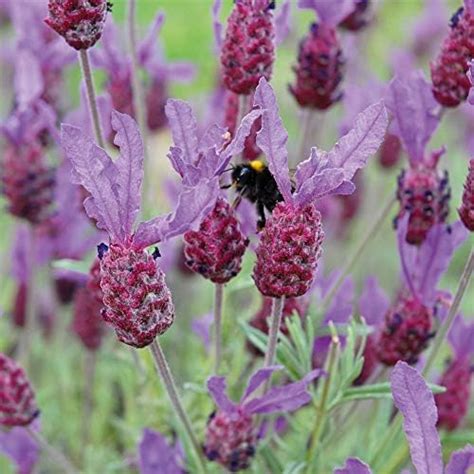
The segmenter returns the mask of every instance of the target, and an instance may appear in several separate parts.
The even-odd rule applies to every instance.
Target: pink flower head
[[[217,462],[234,472],[248,467],[256,451],[256,446],[258,439],[258,434],[254,419],[254,415],[294,411],[311,401],[311,396],[307,390],[308,385],[324,372],[315,369],[298,382],[271,388],[268,392],[260,396],[254,396],[256,390],[264,384],[271,376],[274,371],[283,368],[279,366],[271,366],[257,371],[250,379],[243,396],[239,403],[231,402],[226,393],[226,381],[224,377],[212,376],[207,383],[208,389],[217,407],[217,411],[211,415],[208,422],[204,450],[209,460]]]
[[[470,94],[469,92],[468,102],[472,105],[474,105],[474,59],[470,61],[469,68],[467,75],[470,81],[471,85]]]
[[[382,101],[370,106],[357,116],[353,129],[343,136],[330,152],[325,152],[312,147],[310,158],[298,165],[295,175],[295,187],[291,184],[288,167],[288,152],[286,146],[288,135],[282,124],[273,88],[262,78],[255,94],[254,106],[262,111],[262,127],[257,136],[257,144],[266,156],[269,169],[275,180],[284,201],[277,205],[270,220],[262,233],[261,240],[257,252],[257,261],[254,271],[254,278],[259,289],[266,296],[300,296],[308,291],[314,278],[314,274],[321,251],[321,246],[323,237],[320,213],[316,210],[314,202],[324,196],[335,194],[351,194],[356,190],[352,180],[357,170],[365,166],[370,156],[376,152],[383,139],[387,125],[387,115]]]
[[[137,50],[139,67],[146,72],[148,80],[145,86],[148,125],[150,130],[154,131],[166,125],[165,106],[168,97],[168,90],[170,82],[188,82],[192,80],[195,74],[195,67],[189,62],[166,62],[161,46],[156,40],[164,23],[165,17],[160,11],[153,21],[146,36],[138,45]],[[113,21],[109,21],[105,27],[102,42],[102,47],[94,50],[92,54],[93,64],[106,72],[107,76],[106,88],[112,100],[114,109],[122,113],[126,113],[134,118],[135,114],[133,98],[131,59],[123,44],[121,48],[121,33]]]
[[[27,426],[40,414],[35,400],[35,395],[28,379],[24,371],[16,362],[5,355],[0,353],[0,425],[8,427],[17,426]]]
[[[186,472],[184,468],[184,454],[181,446],[178,442],[171,446],[164,436],[158,432],[147,428],[143,430],[143,435],[138,448],[139,452],[139,466],[140,474],[183,474]]]
[[[163,271],[157,266],[158,249],[151,255],[145,251],[146,247],[185,232],[202,219],[214,206],[218,191],[218,178],[199,179],[191,186],[185,186],[179,197],[175,212],[135,225],[140,206],[141,188],[143,178],[143,146],[137,125],[131,117],[117,112],[112,112],[112,127],[116,132],[115,143],[120,150],[120,156],[114,162],[104,150],[96,146],[92,137],[83,133],[80,129],[69,125],[62,125],[62,146],[72,166],[72,178],[74,183],[82,185],[90,194],[84,202],[86,211],[109,236],[110,248],[104,244],[99,245],[99,257],[101,261],[101,283],[105,308],[103,315],[105,320],[113,325],[120,340],[135,347],[144,347],[152,342],[156,336],[166,331],[173,321],[174,311],[169,291],[165,283]]]
[[[48,5],[49,15],[44,21],[49,26],[61,36],[62,36],[71,47],[77,50],[82,50],[91,48],[100,39],[104,27],[107,14],[111,8],[111,4],[105,0],[49,0]]]

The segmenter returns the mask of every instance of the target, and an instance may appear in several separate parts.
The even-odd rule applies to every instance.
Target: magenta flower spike
[[[398,362],[391,374],[391,384],[393,397],[395,405],[400,411],[404,419],[404,429],[409,446],[412,462],[418,474],[467,474],[474,463],[474,447],[470,445],[453,453],[448,463],[444,469],[440,441],[436,426],[438,416],[433,394],[418,371],[403,362]]]
[[[467,73],[467,76],[471,84],[470,93],[469,91],[468,101],[470,105],[474,105],[474,58],[469,64],[469,69]]]
[[[28,379],[24,371],[16,362],[0,352],[0,425],[5,427],[22,426],[27,426],[40,414],[35,400],[35,395]]]
[[[294,69],[296,76],[296,82],[289,89],[300,106],[314,109],[325,110],[341,99],[343,95],[340,88],[343,77],[344,59],[336,26],[353,12],[354,3],[350,0],[341,0],[330,2],[323,0],[298,0],[298,7],[306,9],[314,9],[320,21],[311,25],[308,35],[301,40],[299,47],[298,62]]]
[[[445,152],[444,148],[428,154],[425,149],[440,120],[439,107],[433,97],[429,86],[421,72],[417,71],[406,77],[396,77],[390,84],[387,100],[387,106],[393,117],[393,131],[399,138],[409,158],[409,169],[402,171],[398,178],[398,186],[397,197],[400,203],[400,209],[395,222],[406,214],[410,215],[406,238],[407,242],[413,245],[420,245],[425,239],[428,232],[435,224],[444,222],[448,216],[449,208],[450,190],[447,171],[441,172],[437,167],[439,159]]]
[[[468,98],[470,83],[466,74],[468,71],[470,61],[474,59],[474,42],[472,38],[474,30],[474,7],[471,0],[466,0],[463,7],[459,8],[450,20],[450,31],[444,40],[437,58],[430,65],[431,69],[432,87],[433,93],[437,101],[444,107],[457,107]]]
[[[446,368],[438,383],[446,388],[446,392],[435,395],[435,400],[439,415],[438,420],[438,425],[451,431],[459,427],[465,418],[468,412],[471,392],[470,387],[470,383],[473,371],[472,358],[474,351],[474,346],[472,343],[474,336],[474,323],[469,323],[459,314],[456,318],[448,335],[448,339],[453,351],[453,357]]]
[[[193,185],[200,179],[210,179],[223,173],[233,157],[241,152],[256,120],[261,116],[261,111],[254,110],[244,117],[235,132],[233,140],[229,142],[230,137],[226,130],[216,125],[210,126],[199,139],[197,132],[197,122],[190,106],[182,101],[170,99],[166,106],[166,112],[175,145],[171,147],[168,155],[175,169],[181,176],[184,185]],[[248,240],[241,232],[234,210],[223,197],[219,197],[213,209],[200,224],[199,230],[190,230],[184,234],[184,250],[187,267],[218,284],[225,284],[239,272],[243,255],[248,244]]]
[[[116,133],[115,144],[120,148],[120,157],[114,161],[100,148],[95,145],[93,139],[74,126],[62,125],[62,145],[67,157],[71,161],[73,182],[81,185],[91,194],[83,203],[89,216],[97,221],[97,226],[106,231],[109,237],[109,246],[102,244],[98,247],[101,264],[101,285],[105,310],[103,314],[104,320],[113,326],[119,339],[123,342],[138,348],[146,347],[160,334],[164,333],[173,322],[174,310],[170,293],[165,282],[165,276],[155,261],[160,252],[155,251],[152,256],[145,249],[149,246],[182,233],[189,229],[195,221],[200,221],[214,205],[218,188],[217,178],[197,181],[193,187],[184,187],[174,212],[134,226],[139,211],[141,188],[143,177],[143,146],[136,123],[128,115],[112,112],[112,126]]]
[[[471,159],[469,163],[468,173],[464,184],[464,188],[461,205],[458,210],[460,218],[464,225],[470,232],[474,232],[474,159]]]
[[[377,330],[389,308],[390,304],[389,299],[375,277],[369,277],[366,281],[364,289],[359,301],[359,310],[367,325]],[[377,338],[376,334],[369,334],[366,340],[366,344],[364,350],[364,362],[361,374],[354,382],[355,385],[360,385],[365,383],[373,373],[379,361],[377,354]]]
[[[270,81],[275,57],[275,27],[273,17],[274,2],[270,0],[236,0],[232,12],[228,19],[225,37],[223,41],[220,56],[223,82],[228,90],[240,95],[247,95],[254,91],[262,77]]]
[[[387,115],[382,101],[369,107],[357,116],[353,129],[343,136],[329,153],[313,148],[310,158],[298,165],[295,176],[295,187],[292,193],[288,167],[288,153],[286,147],[288,136],[281,120],[273,89],[263,78],[256,91],[254,105],[262,110],[262,127],[257,136],[257,144],[267,157],[269,169],[273,175],[284,200],[276,206],[262,233],[257,250],[257,261],[254,268],[253,277],[259,290],[263,295],[277,298],[301,296],[307,292],[312,284],[318,260],[321,254],[323,237],[321,216],[314,203],[318,198],[333,194],[350,194],[356,189],[352,181],[356,171],[365,166],[369,157],[376,152],[383,139],[387,125]]]
[[[57,33],[64,38],[68,45],[77,50],[86,50],[94,46],[101,36],[105,23],[107,15],[111,8],[111,3],[105,0],[49,0],[48,5],[49,16],[43,21]]]
[[[217,462],[233,473],[248,468],[256,451],[258,439],[258,428],[255,415],[294,411],[307,404],[311,401],[311,396],[307,390],[309,384],[324,373],[320,370],[313,370],[298,382],[272,388],[261,396],[255,396],[256,390],[269,380],[274,371],[281,370],[282,366],[271,366],[259,370],[252,375],[241,400],[237,403],[231,402],[226,393],[226,381],[224,377],[212,376],[207,383],[208,389],[217,407],[216,411],[212,413],[208,420],[204,450],[205,454],[209,460]]]
[[[164,436],[158,432],[147,428],[143,430],[143,435],[138,448],[139,454],[139,470],[140,474],[185,474],[184,463],[184,454],[181,446],[178,442],[171,446]]]
[[[433,335],[434,315],[437,296],[437,286],[441,277],[448,267],[455,250],[460,246],[467,236],[467,232],[459,221],[450,227],[439,223],[432,228],[423,244],[418,249],[406,243],[404,237],[408,223],[408,218],[406,217],[399,222],[398,237],[398,242],[402,271],[402,276],[404,287],[399,297],[386,314],[384,324],[378,337],[377,350],[379,360],[386,365],[394,365],[399,359],[413,365],[417,362],[420,354],[427,346]]]

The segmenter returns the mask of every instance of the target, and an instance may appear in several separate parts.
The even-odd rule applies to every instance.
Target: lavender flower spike
[[[474,61],[473,59],[470,63],[469,70],[467,74],[468,77],[471,83],[471,87],[470,92],[468,98],[468,102],[472,105],[474,105]]]
[[[217,411],[209,418],[204,449],[209,460],[216,461],[233,472],[248,468],[256,451],[257,435],[258,428],[255,423],[254,415],[293,411],[310,402],[311,396],[307,390],[308,385],[315,379],[324,373],[318,369],[309,373],[300,381],[286,385],[272,388],[262,396],[252,397],[258,388],[265,384],[276,370],[280,370],[282,366],[269,366],[254,373],[250,379],[243,396],[239,403],[231,402],[226,393],[226,382],[224,377],[213,376],[207,381],[208,389],[217,406]]]
[[[404,428],[410,448],[411,458],[418,474],[467,474],[470,467],[474,466],[474,446],[468,445],[463,449],[453,453],[444,471],[441,450],[441,445],[438,433],[436,429],[437,412],[434,397],[423,378],[416,369],[409,367],[405,362],[398,362],[392,372],[391,379],[392,392],[395,404],[404,417]]]

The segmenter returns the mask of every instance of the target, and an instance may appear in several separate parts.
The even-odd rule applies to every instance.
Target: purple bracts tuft
[[[105,0],[49,0],[48,7],[49,13],[49,17],[45,19],[45,23],[62,36],[71,47],[77,50],[83,50],[91,48],[101,37],[105,23],[107,13],[111,4]]]
[[[404,361],[410,364],[415,364],[418,360],[419,355],[427,346],[429,341],[434,335],[432,331],[433,323],[433,315],[431,310],[417,299],[410,296],[410,298],[403,298],[392,308],[386,314],[383,328],[379,337],[377,350],[379,360],[384,364],[390,366],[394,365],[399,361]]]
[[[101,286],[105,308],[103,312],[103,319],[114,328],[118,337],[122,342],[137,348],[142,348],[150,344],[159,335],[163,334],[171,325],[174,319],[174,308],[169,290],[166,284],[164,275],[157,265],[153,257],[144,250],[118,244],[111,244],[101,260]]]
[[[0,425],[9,427],[16,426],[24,426],[28,425],[38,416],[39,412],[37,407],[33,390],[22,368],[18,366],[15,361],[0,353]]]
[[[472,371],[468,357],[454,360],[445,371],[440,379],[439,384],[446,387],[446,392],[435,395],[435,400],[438,411],[438,425],[451,431],[457,428],[461,423],[468,412],[470,397],[470,382]]]
[[[242,257],[248,244],[248,239],[242,234],[233,210],[227,201],[219,197],[213,210],[201,223],[198,231],[189,231],[184,234],[185,245],[184,250],[187,265],[190,269],[215,283],[221,284],[226,283],[238,274],[241,268]]]
[[[409,217],[406,241],[413,245],[420,245],[425,239],[430,229],[436,224],[445,222],[449,212],[449,202],[451,195],[448,178],[448,175],[446,171],[442,174],[435,168],[428,167],[421,163],[419,166],[402,171],[398,179],[398,183],[397,198],[400,203],[400,209],[397,219],[401,218],[408,212]]]
[[[471,85],[467,75],[470,60],[474,59],[474,14],[466,9],[461,8],[451,19],[451,28],[449,34],[445,39],[440,52],[436,60],[431,63],[431,73],[433,88],[433,93],[437,101],[442,105],[446,107],[455,107],[467,99]]]
[[[273,13],[267,2],[260,0],[237,0],[228,21],[225,39],[222,46],[221,59],[223,81],[227,89],[239,95],[246,95],[254,91],[261,77],[270,80],[275,55]]]
[[[470,159],[469,166],[468,174],[464,186],[464,191],[462,197],[462,202],[460,207],[458,211],[460,218],[464,225],[469,231],[474,232],[474,159]]]
[[[312,283],[318,260],[321,254],[324,235],[321,222],[321,216],[312,203],[301,208],[291,203],[279,203],[274,210],[262,233],[257,250],[257,261],[253,273],[253,277],[259,290],[264,296],[278,297],[294,297],[303,295],[308,291]]]
[[[296,84],[289,87],[300,107],[309,107],[323,110],[328,108],[342,98],[342,93],[339,89],[343,76],[343,68],[344,62],[338,36],[335,28],[325,24],[313,24],[307,37],[302,40],[299,47],[298,63],[294,68],[296,75]]]
[[[204,450],[205,454],[210,461],[216,461],[231,472],[235,472],[246,469],[250,466],[251,460],[256,451],[256,445],[257,437],[252,417],[241,408],[233,412],[218,411],[210,415],[207,426]]]

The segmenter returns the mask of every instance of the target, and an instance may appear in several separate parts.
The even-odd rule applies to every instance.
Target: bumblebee
[[[231,179],[233,180],[231,185],[236,189],[239,195],[234,204],[235,208],[243,197],[256,205],[256,207],[259,219],[257,223],[257,229],[262,230],[266,222],[265,209],[271,213],[279,201],[280,202],[284,200],[278,188],[276,181],[265,163],[260,160],[254,160],[246,164],[240,164],[235,166],[232,170]]]

